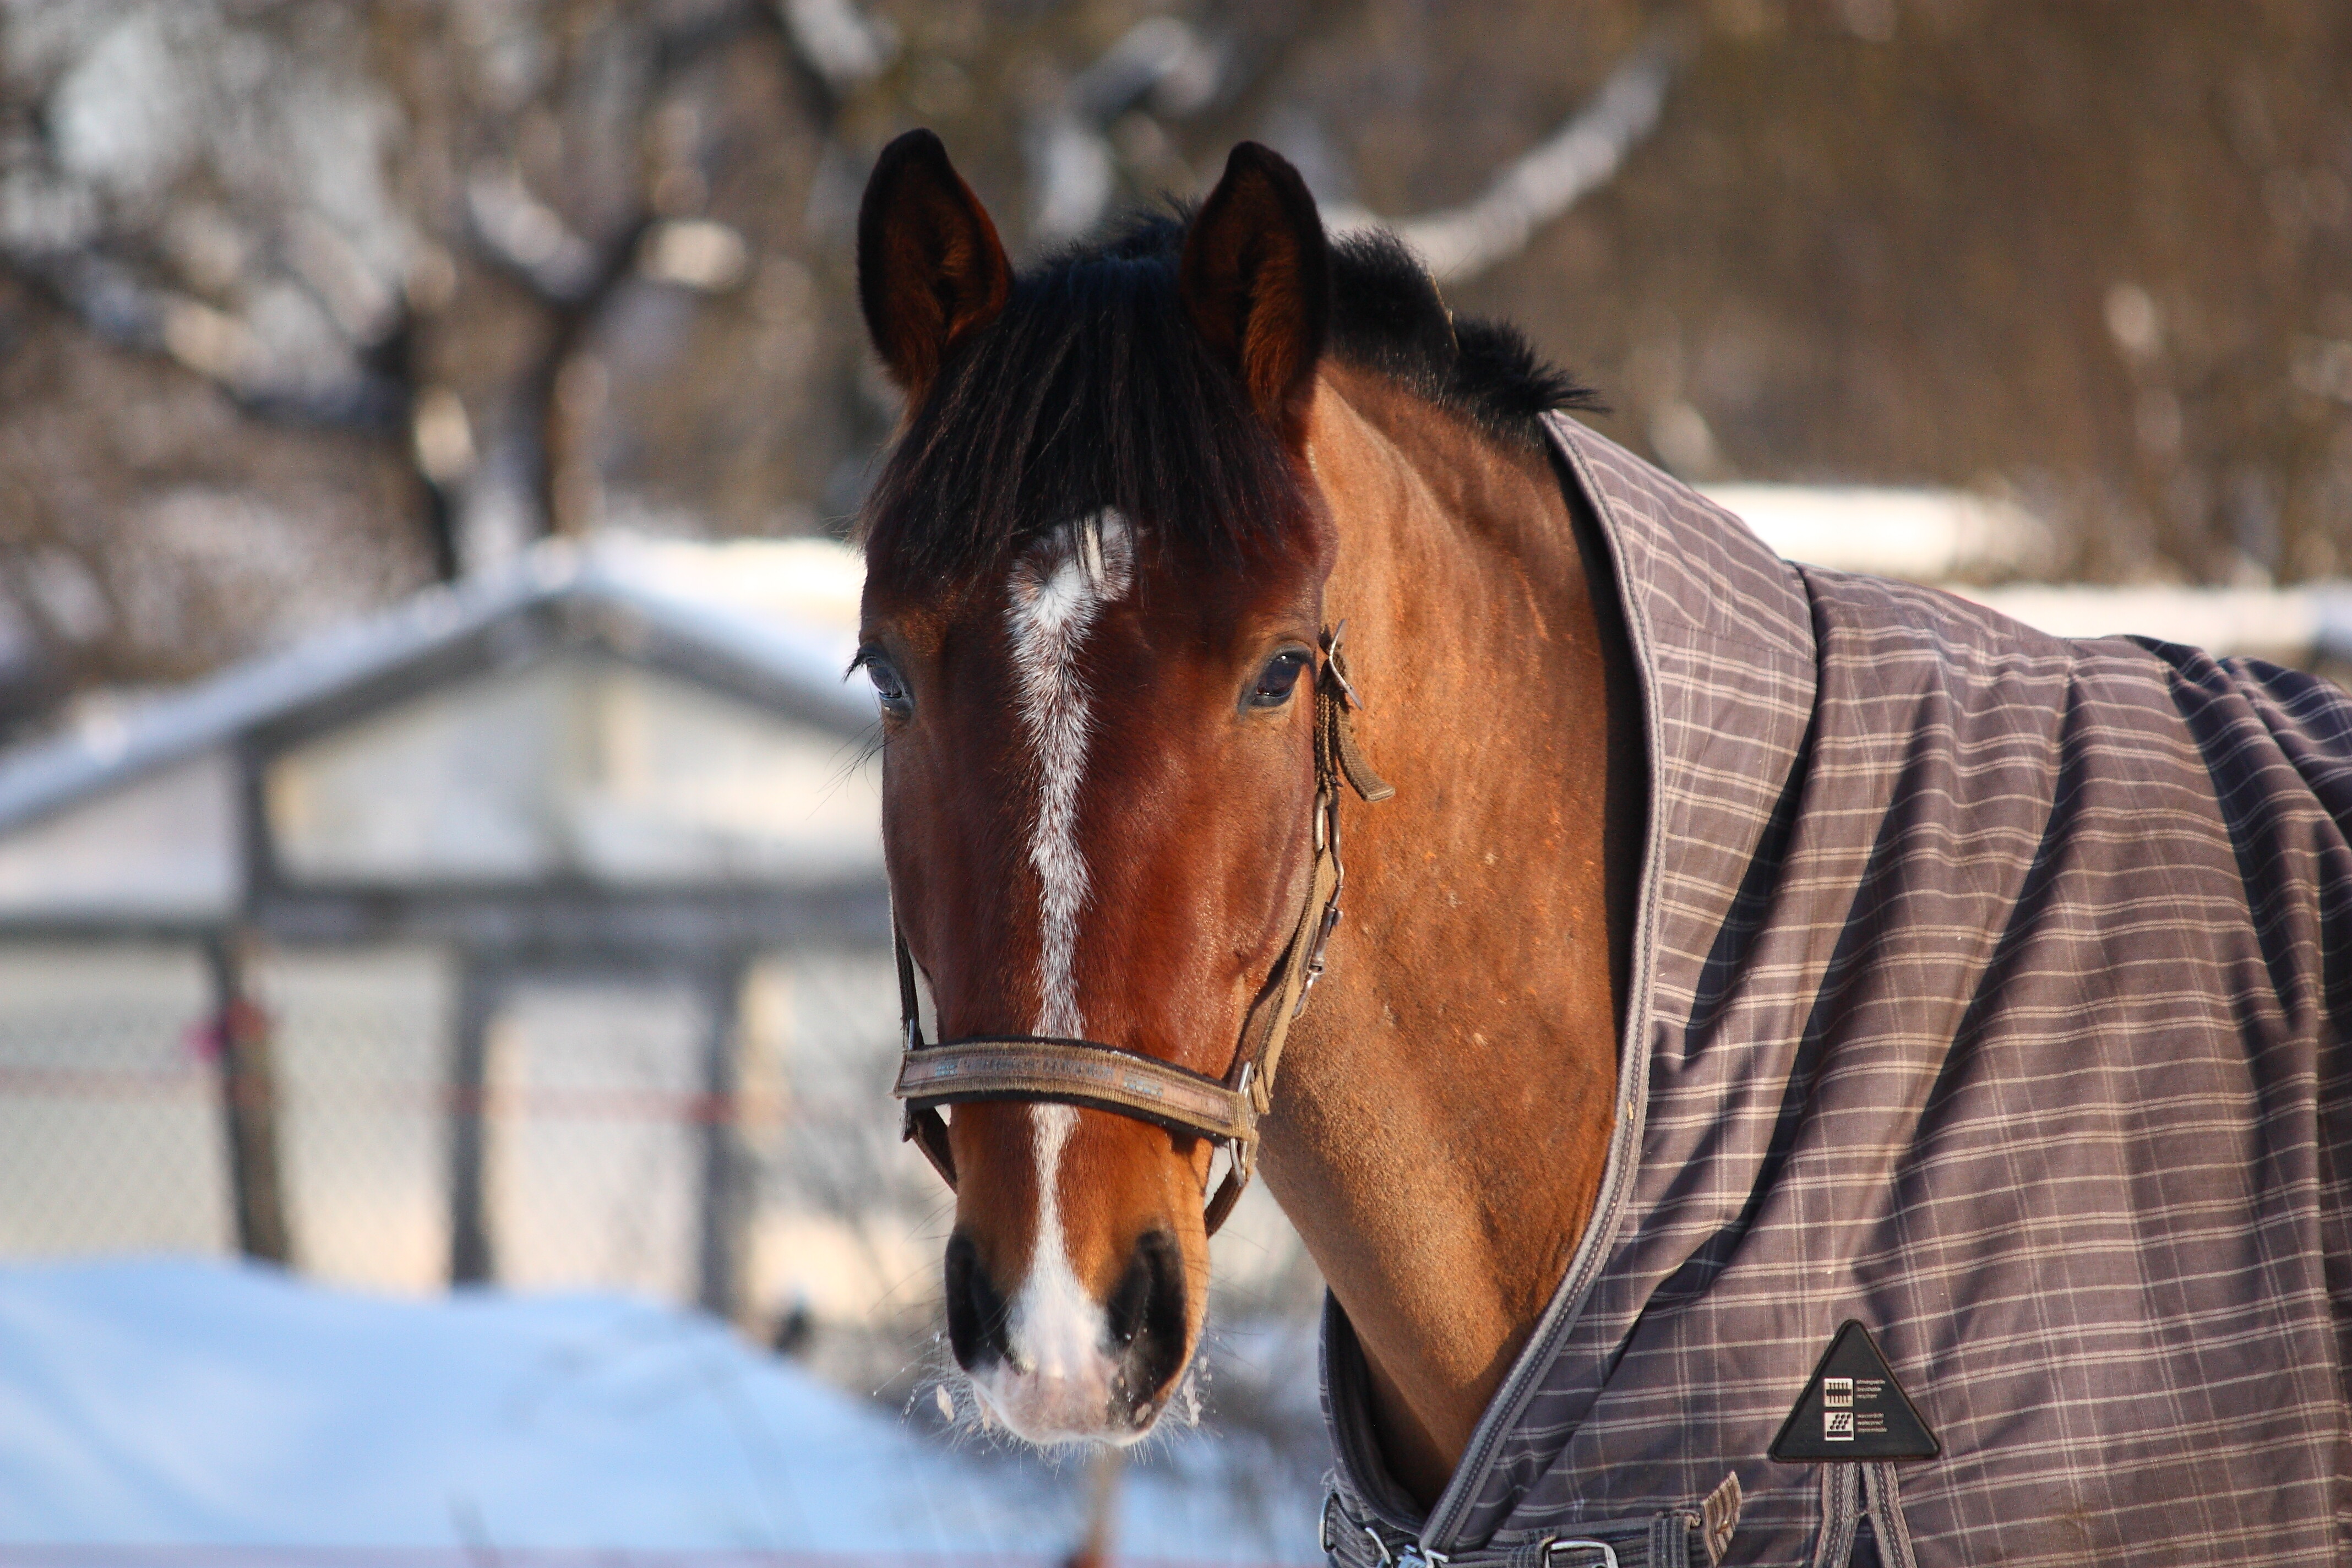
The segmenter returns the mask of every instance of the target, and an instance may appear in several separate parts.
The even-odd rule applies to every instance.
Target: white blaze
[[[1077,668],[1084,643],[1104,604],[1122,597],[1131,575],[1132,540],[1123,518],[1107,511],[1049,535],[1018,563],[1012,574],[1009,609],[1022,725],[1032,752],[1038,797],[1028,855],[1040,884],[1040,942],[1037,964],[1038,1007],[1033,1033],[1076,1038],[1083,1030],[1073,974],[1076,921],[1087,892],[1087,870],[1077,842],[1077,807],[1091,730],[1090,698]]]
[[[1078,802],[1092,728],[1089,694],[1078,670],[1080,653],[1103,605],[1123,596],[1132,578],[1133,544],[1130,528],[1117,512],[1106,511],[1048,535],[1022,558],[1012,572],[1008,605],[1021,721],[1038,797],[1027,853],[1040,889],[1037,1009],[1030,1032],[1046,1037],[1083,1037],[1074,973],[1077,922],[1088,891],[1088,871],[1077,840]],[[1059,1165],[1077,1113],[1066,1105],[1030,1107],[1040,1205],[1029,1272],[1012,1302],[1006,1329],[1012,1359],[985,1374],[981,1388],[1013,1429],[1035,1441],[1102,1436],[1113,1373],[1103,1311],[1072,1270],[1059,1198]]]

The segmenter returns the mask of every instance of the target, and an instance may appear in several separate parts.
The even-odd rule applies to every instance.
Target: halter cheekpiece
[[[1204,1208],[1206,1229],[1214,1235],[1254,1173],[1258,1119],[1270,1108],[1272,1087],[1286,1035],[1324,969],[1326,946],[1339,920],[1344,872],[1340,853],[1339,786],[1342,781],[1368,804],[1384,801],[1395,793],[1368,765],[1354,739],[1349,713],[1361,704],[1348,679],[1339,644],[1345,622],[1321,635],[1322,657],[1314,685],[1316,803],[1313,819],[1314,858],[1310,889],[1280,958],[1244,1018],[1233,1065],[1219,1079],[1131,1049],[1101,1042],[1021,1036],[971,1037],[928,1047],[919,1028],[914,964],[894,917],[892,935],[902,1014],[904,1052],[892,1094],[904,1104],[902,1137],[916,1143],[952,1189],[957,1182],[942,1106],[986,1100],[1059,1103],[1104,1110],[1208,1139],[1227,1150],[1230,1169]]]

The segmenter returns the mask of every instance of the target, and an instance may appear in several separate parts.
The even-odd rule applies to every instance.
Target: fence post
[[[501,995],[504,977],[479,955],[460,953],[460,973],[454,1022],[448,1106],[450,1229],[450,1284],[488,1283],[495,1279],[495,1258],[485,1189],[489,1032]]]
[[[742,1047],[740,1010],[749,960],[734,955],[704,973],[700,985],[706,1025],[702,1068],[702,1170],[698,1300],[702,1309],[725,1321],[740,1323],[747,1311],[745,1271],[754,1212],[751,1163],[741,1126]]]
[[[248,932],[224,928],[212,933],[205,945],[213,994],[215,1037],[218,1044],[224,1121],[237,1246],[242,1255],[281,1264],[290,1263],[292,1252],[285,1210],[278,1132],[278,1106],[268,1017],[249,995],[245,978],[252,944]]]

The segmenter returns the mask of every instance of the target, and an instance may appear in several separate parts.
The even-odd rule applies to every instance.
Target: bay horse
[[[2118,1559],[2158,1537],[2204,1555],[2333,1539],[2344,1470],[2347,1124],[2340,1029],[2352,981],[2352,708],[2318,685],[2126,643],[2063,645],[1935,594],[1780,563],[1727,515],[1564,416],[1590,396],[1505,325],[1454,315],[1409,251],[1376,232],[1330,238],[1295,170],[1244,142],[1201,205],[1013,271],[989,217],[930,132],[909,132],[881,155],[859,216],[860,307],[908,412],[866,510],[862,667],[883,716],[885,842],[907,1028],[907,1131],[956,1191],[944,1275],[951,1350],[992,1416],[1032,1442],[1137,1442],[1164,1414],[1202,1338],[1211,1233],[1258,1168],[1328,1281],[1324,1379],[1339,1459],[1325,1547],[1346,1563],[1675,1564],[1738,1548],[1816,1563]],[[1915,1436],[1869,1414],[1857,1450],[1809,1451],[1841,1316],[1874,1331],[1859,1386],[1916,1384]],[[2265,1386],[2264,1441],[2232,1448],[2220,1384]],[[2137,1465],[2131,1489],[2084,1480],[2100,1463]],[[920,1033],[919,973],[942,1044]]]

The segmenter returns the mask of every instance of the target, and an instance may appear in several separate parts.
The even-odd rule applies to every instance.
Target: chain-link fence
[[[888,953],[856,949],[768,955],[749,968],[735,1017],[738,1080],[726,1101],[714,1101],[703,1072],[709,1005],[694,984],[649,976],[517,972],[495,1001],[480,1105],[487,1217],[499,1284],[619,1288],[684,1302],[696,1300],[709,1129],[726,1123],[749,1171],[745,1310],[862,1320],[905,1283],[919,1231],[935,1228],[940,1205],[927,1169],[898,1155],[887,1084],[896,1027]],[[19,1257],[150,1249],[226,1252],[236,1247],[220,1034],[202,952],[164,944],[0,948],[0,1253]],[[446,1281],[451,1253],[451,1122],[465,1108],[450,1076],[455,967],[439,952],[399,949],[257,953],[243,971],[267,1045],[268,1089],[292,1264],[323,1280],[394,1290],[431,1290]]]
[[[714,1096],[709,1071],[712,994],[697,976],[512,970],[499,987],[487,1027],[478,1100],[460,1091],[454,1045],[463,973],[450,954],[431,949],[258,950],[240,964],[252,1016],[239,1026],[267,1040],[268,1127],[289,1265],[334,1285],[412,1293],[441,1290],[452,1275],[458,1128],[478,1105],[480,1210],[494,1283],[519,1289],[616,1289],[686,1304],[705,1299],[711,1227],[732,1230],[734,1312],[745,1331],[799,1354],[835,1383],[887,1399],[925,1422],[970,1423],[930,1390],[940,1371],[939,1261],[953,1204],[927,1165],[902,1144],[887,1089],[896,1061],[897,994],[887,947],[768,952],[747,966],[732,1006],[729,1092]],[[223,1027],[205,951],[192,945],[107,943],[0,946],[0,1258],[140,1251],[235,1253],[239,1242]],[[1280,1213],[1256,1190],[1219,1238],[1206,1377],[1212,1421],[1265,1436],[1300,1478],[1324,1463],[1309,1348],[1320,1282]]]
[[[200,955],[191,948],[0,949],[0,1253],[17,1257],[122,1250],[226,1250],[233,1243],[218,1070],[206,1047],[208,988]]]

